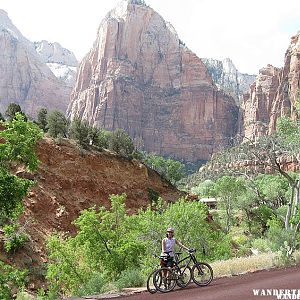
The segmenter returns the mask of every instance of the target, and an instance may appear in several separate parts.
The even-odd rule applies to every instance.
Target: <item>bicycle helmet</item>
[[[174,228],[170,227],[167,229],[167,232],[171,232],[174,233]]]

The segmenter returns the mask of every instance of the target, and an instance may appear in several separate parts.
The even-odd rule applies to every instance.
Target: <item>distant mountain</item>
[[[217,85],[218,89],[222,90],[236,99],[236,103],[240,105],[241,99],[243,94],[248,92],[250,85],[256,80],[256,75],[251,75],[242,73],[238,71],[230,58],[227,58],[221,61],[211,58],[202,58],[202,60],[205,64],[215,84]]]
[[[36,115],[37,111],[43,107],[49,110],[58,109],[65,112],[69,99],[71,88],[53,74],[49,68],[41,59],[35,49],[34,44],[25,38],[13,24],[4,10],[0,10],[0,102],[0,112],[4,113],[8,105],[13,102],[19,104],[26,113],[32,116]]]
[[[73,87],[75,83],[77,70],[78,62],[73,52],[67,49],[62,47],[59,43],[51,43],[47,41],[43,40],[38,42],[34,42],[35,49],[40,56],[43,62],[47,64],[56,77],[62,80],[71,87]]]

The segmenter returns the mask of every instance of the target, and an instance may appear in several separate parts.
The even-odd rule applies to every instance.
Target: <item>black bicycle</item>
[[[179,262],[180,255],[183,254],[180,252],[175,252],[175,256],[174,267],[176,266],[177,270],[177,282],[178,286],[182,288],[186,286],[190,282],[191,276],[191,270],[189,266],[186,267],[185,265],[179,266],[178,262]],[[165,291],[165,285],[167,285],[166,280],[164,283],[163,276],[158,276],[154,277],[154,275],[158,269],[161,269],[159,265],[157,270],[157,268],[152,271],[149,275],[147,281],[147,288],[148,292],[153,294],[157,292],[157,290],[161,291]],[[169,252],[166,252],[165,255],[159,256],[158,257],[155,253],[153,257],[159,258],[163,260],[167,263],[167,262],[170,257]]]
[[[194,283],[200,286],[205,286],[209,284],[213,279],[213,271],[211,267],[208,263],[202,262],[198,262],[194,254],[196,250],[191,249],[188,256],[184,257],[183,259],[175,260],[173,267],[163,267],[156,270],[153,275],[153,283],[156,289],[161,292],[169,292],[175,288],[176,284],[181,287],[186,287],[192,279]],[[193,265],[191,269],[189,266],[192,261]],[[184,262],[183,266],[181,264]]]

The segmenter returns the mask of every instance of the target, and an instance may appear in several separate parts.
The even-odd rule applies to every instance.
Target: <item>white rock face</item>
[[[65,112],[69,100],[70,88],[60,80],[56,78],[47,65],[42,61],[37,53],[33,44],[23,36],[20,32],[12,23],[5,11],[0,10],[0,112],[4,113],[11,102],[19,104],[24,112],[31,116],[35,116],[39,109],[44,108],[51,110],[57,109]]]
[[[59,43],[51,43],[45,40],[43,40],[38,42],[34,42],[35,49],[38,54],[41,58],[43,62],[47,64],[47,65],[56,77],[65,82],[67,86],[72,87],[75,85],[77,70],[78,62],[73,52],[67,49],[62,47]]]
[[[222,61],[210,58],[202,58],[203,61],[207,67],[209,72],[212,77],[215,84],[217,85],[218,89],[225,91],[228,94],[235,98],[237,104],[241,103],[241,98],[243,94],[248,92],[250,85],[256,80],[256,75],[252,75],[241,73],[238,71],[230,58],[227,58]]]
[[[34,45],[37,52],[40,56],[43,62],[48,63],[56,63],[58,64],[65,65],[73,67],[77,67],[78,66],[78,62],[73,52],[72,52],[67,49],[62,47],[59,43],[55,42],[56,43],[51,43],[45,40],[43,40],[38,42],[34,42]]]

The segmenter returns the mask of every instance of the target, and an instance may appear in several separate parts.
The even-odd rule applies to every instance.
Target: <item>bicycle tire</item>
[[[175,288],[177,280],[176,281],[177,275],[175,271],[171,269],[166,267],[163,267],[156,270],[153,276],[153,281],[155,288],[159,291],[163,293],[169,292],[173,290]]]
[[[154,284],[154,275],[157,269],[156,269],[152,271],[148,277],[147,282],[147,291],[152,294],[156,293],[157,291],[157,290]],[[160,281],[158,284],[161,285],[161,280],[160,276],[159,278],[157,277]]]
[[[178,269],[176,270],[178,275],[177,284],[180,288],[184,288],[190,283],[191,279],[192,272],[190,267],[187,265],[183,265],[179,267],[180,271],[181,272],[177,272],[179,271]]]
[[[192,278],[193,282],[199,286],[206,286],[211,283],[211,282],[213,279],[213,270],[211,266],[207,263],[203,262],[197,262],[192,268]]]

